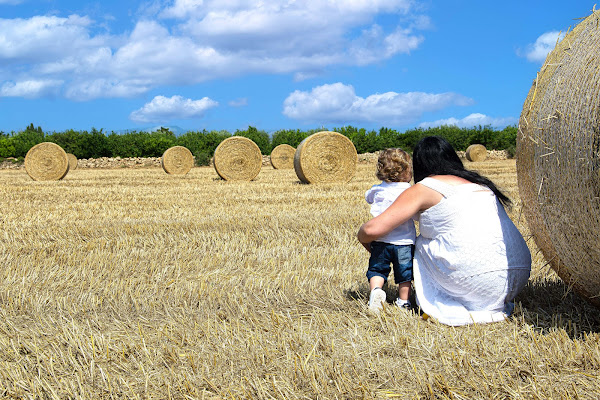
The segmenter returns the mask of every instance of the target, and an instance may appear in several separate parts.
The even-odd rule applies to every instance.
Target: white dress
[[[418,183],[440,192],[445,197],[436,205],[422,212],[419,217],[420,234],[417,238],[413,271],[416,299],[423,312],[442,323],[449,325],[460,325],[493,322],[503,320],[512,313],[514,296],[527,284],[531,268],[531,255],[522,235],[510,219],[492,191],[486,187],[476,184],[449,185],[433,178],[426,178]]]

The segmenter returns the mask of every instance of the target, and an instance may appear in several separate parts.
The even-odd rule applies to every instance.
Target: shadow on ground
[[[571,338],[576,338],[586,333],[600,333],[600,311],[568,288],[562,281],[545,281],[541,282],[530,282],[517,297],[515,301],[521,304],[522,312],[525,322],[545,332],[551,331],[555,329],[564,329]]]
[[[531,325],[543,333],[550,332],[557,329],[563,329],[572,339],[581,337],[584,333],[600,333],[600,311],[568,288],[562,281],[552,281],[534,282],[530,281],[514,301],[519,304],[513,317],[523,317],[524,322]],[[365,284],[345,291],[345,297],[349,300],[367,303],[369,296],[369,287]],[[385,288],[387,293],[387,300],[390,304],[394,299],[393,289]],[[414,299],[411,295],[411,299],[415,305]]]

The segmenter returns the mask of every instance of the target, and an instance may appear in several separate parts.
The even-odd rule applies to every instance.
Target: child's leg
[[[393,262],[395,280],[398,285],[398,297],[397,304],[400,305],[409,304],[409,298],[411,290],[411,282],[413,278],[412,270],[413,258],[413,245],[402,245],[400,246],[396,246],[396,256]]]
[[[398,298],[402,300],[408,300],[410,295],[411,287],[411,283],[412,282],[409,281],[401,283],[398,286]]]
[[[369,281],[370,290],[372,290],[378,287],[379,288],[383,288],[383,286],[385,282],[384,278],[380,276],[374,276],[370,278]]]
[[[390,258],[386,250],[386,243],[375,242],[371,242],[371,254],[369,260],[369,267],[366,275],[369,282],[370,290],[372,290],[378,287],[382,289],[391,271],[390,262]]]
[[[371,245],[371,255],[369,261],[369,267],[366,275],[369,282],[370,289],[370,293],[368,306],[371,311],[378,312],[383,308],[383,304],[386,300],[386,292],[382,289],[389,275],[391,269],[389,260],[386,256],[386,247],[384,243],[372,242]]]

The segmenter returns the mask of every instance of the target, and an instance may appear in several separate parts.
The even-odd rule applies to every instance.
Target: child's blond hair
[[[384,150],[379,154],[376,175],[378,179],[388,182],[409,182],[412,178],[412,164],[410,155],[400,148],[390,148]]]

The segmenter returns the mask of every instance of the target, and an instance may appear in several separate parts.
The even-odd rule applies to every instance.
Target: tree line
[[[510,157],[514,156],[516,144],[517,126],[509,126],[501,130],[486,126],[478,126],[470,128],[460,128],[456,126],[443,126],[427,128],[415,128],[401,132],[383,127],[377,131],[349,126],[331,129],[323,128],[308,130],[279,130],[270,135],[265,131],[250,126],[245,130],[237,130],[233,133],[223,130],[215,130],[189,131],[178,136],[165,127],[153,132],[135,131],[124,133],[106,133],[102,130],[81,131],[69,130],[62,132],[44,132],[41,127],[30,124],[25,130],[8,134],[0,131],[0,159],[11,157],[22,160],[30,148],[41,142],[52,142],[58,144],[68,153],[74,154],[77,158],[124,157],[159,157],[169,148],[177,145],[187,147],[195,157],[198,165],[207,165],[217,146],[225,139],[232,136],[244,136],[254,141],[264,155],[270,154],[273,148],[281,144],[286,144],[296,147],[307,137],[319,131],[330,130],[344,135],[351,140],[359,154],[370,153],[390,147],[399,147],[411,152],[415,145],[422,137],[434,135],[445,137],[457,150],[465,151],[470,144],[482,144],[489,150],[507,150]]]

